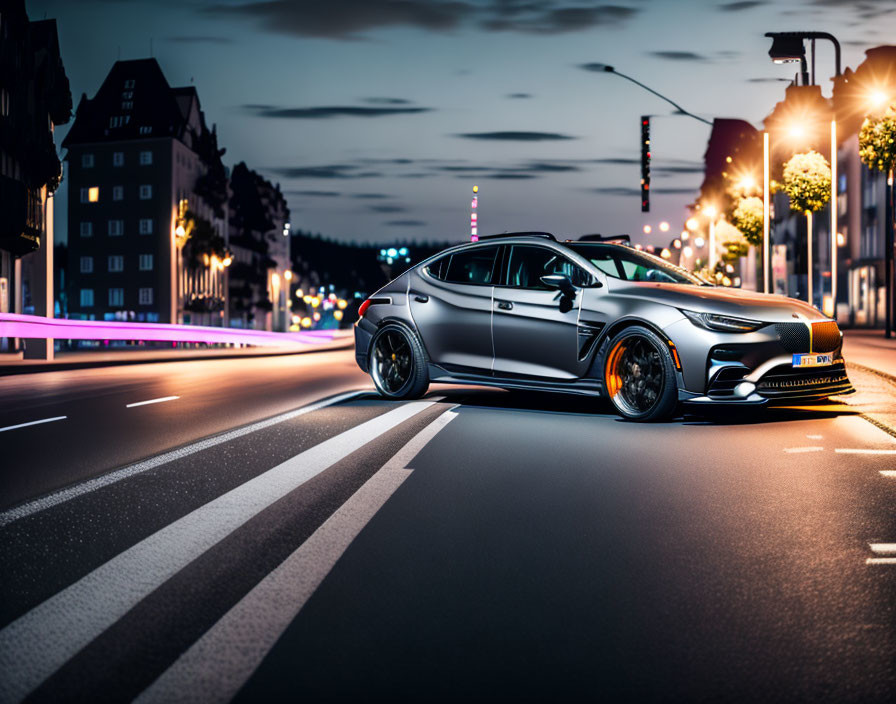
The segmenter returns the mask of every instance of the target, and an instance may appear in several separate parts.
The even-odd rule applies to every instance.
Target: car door
[[[494,354],[491,335],[492,289],[500,268],[499,245],[486,245],[466,248],[445,256],[413,272],[409,285],[409,302],[411,313],[431,362],[451,371],[484,373],[490,374]]]
[[[563,293],[540,282],[541,276],[560,273],[569,276],[572,281],[579,284],[590,279],[590,275],[557,251],[546,246],[509,244],[502,280],[494,292],[492,328],[495,352],[494,371],[496,376],[519,375],[557,379],[574,379],[585,375],[588,359],[581,360],[578,327],[583,291],[577,290],[574,297],[563,302]]]

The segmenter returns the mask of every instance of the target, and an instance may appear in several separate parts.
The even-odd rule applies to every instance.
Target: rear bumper
[[[370,345],[375,328],[372,324],[365,325],[363,317],[354,326],[355,350],[355,358],[358,365],[363,372],[369,373],[369,355]]]

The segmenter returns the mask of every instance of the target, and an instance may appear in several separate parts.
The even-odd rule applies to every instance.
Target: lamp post
[[[770,164],[769,135],[768,131],[763,131],[763,251],[762,255],[763,271],[763,290],[767,295],[770,291],[769,280],[770,257]]]
[[[764,35],[773,39],[769,55],[775,63],[800,62],[803,85],[815,85],[815,40],[820,39],[828,40],[833,44],[835,53],[835,76],[841,76],[841,48],[839,42],[832,34],[825,32],[769,32]],[[836,119],[832,118],[830,126],[831,152],[830,240],[832,319],[837,320],[837,258],[838,254],[837,233],[837,179],[838,167]],[[811,40],[811,61],[812,71],[810,79],[807,69],[804,40]],[[808,257],[810,265],[809,278],[810,301],[811,303],[812,272],[811,268],[812,254],[810,250]],[[811,248],[811,226],[810,228],[810,244]]]

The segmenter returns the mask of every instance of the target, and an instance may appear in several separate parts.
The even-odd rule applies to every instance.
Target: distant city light
[[[396,248],[389,248],[386,253],[387,256],[393,258],[397,256],[398,252]]]
[[[343,315],[344,315],[342,310],[336,310],[333,312],[333,316],[335,320],[340,321],[343,319]]]
[[[703,208],[704,213],[709,219],[714,219],[718,214],[717,208],[713,205],[708,205]]]
[[[671,257],[671,253],[669,249],[667,248],[663,248],[661,252],[661,257],[665,259],[669,259]]]
[[[692,231],[696,230],[699,226],[699,222],[696,218],[692,217],[686,221],[686,228]]]
[[[675,239],[672,243],[674,248],[679,249],[683,248],[682,247],[682,243],[679,239]]]
[[[315,311],[312,316],[312,317],[315,322],[320,320],[321,316],[320,312]]]
[[[695,246],[699,248],[701,248],[705,245],[705,241],[704,238],[700,237],[696,237],[694,241]]]
[[[680,237],[682,241],[686,241],[690,238],[690,233],[686,230],[685,230],[681,233]]]
[[[648,224],[649,225],[644,225],[642,229],[643,229],[644,234],[650,234],[652,230],[652,227]]]
[[[290,270],[286,270],[284,273],[284,277],[287,281],[291,281],[293,277],[293,272]]]
[[[693,249],[689,246],[687,246],[683,248],[682,253],[683,253],[685,257],[690,258],[693,254]]]
[[[837,235],[837,245],[840,246],[844,246],[846,243],[846,238],[844,234],[842,232],[838,232]]]
[[[405,247],[403,247],[398,250],[398,254],[402,256],[406,256],[408,253],[408,249]]]
[[[99,187],[90,187],[88,190],[88,201],[92,203],[94,202],[98,202],[99,198]]]
[[[663,232],[667,232],[670,228],[670,224],[666,221],[662,221],[659,225],[659,229]]]

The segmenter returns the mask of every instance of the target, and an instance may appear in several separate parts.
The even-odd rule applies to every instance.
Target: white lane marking
[[[896,556],[896,543],[870,543],[869,546],[872,551],[873,552],[878,555]]]
[[[883,476],[889,478],[896,478],[896,470],[881,470],[880,473]]]
[[[819,446],[805,446],[803,447],[784,448],[784,452],[789,453],[801,453],[816,452],[823,451],[825,447]]]
[[[808,434],[809,435],[806,435],[807,439],[819,440],[823,438],[823,435],[817,434]]]
[[[62,420],[67,418],[67,416],[59,416],[40,420],[28,422],[6,427],[0,428],[0,432],[3,432],[31,426]]]
[[[866,565],[896,565],[896,557],[885,557],[881,558],[866,558]]]
[[[352,542],[378,511],[412,472],[407,466],[419,453],[458,413],[448,410],[433,421],[412,439],[353,495],[295,551],[271,572],[184,653],[134,701],[143,704],[182,701],[228,702],[236,695]]]
[[[847,448],[837,448],[834,452],[844,454],[860,454],[883,455],[896,455],[896,449],[887,449]]]
[[[431,406],[432,400],[405,404],[312,447],[200,507],[129,548],[0,630],[0,671],[5,675],[0,681],[0,701],[18,701],[24,698],[80,650],[120,618],[150,593],[191,562],[271,504],[358,449]]]
[[[147,405],[166,402],[179,399],[179,396],[165,396],[167,397],[162,397],[134,403],[126,404],[126,408],[130,408]]]
[[[13,522],[135,475],[215,446],[325,407],[368,393],[368,389],[345,393],[233,430],[207,438],[181,448],[170,451],[47,495],[16,507],[0,512],[0,528]]]

